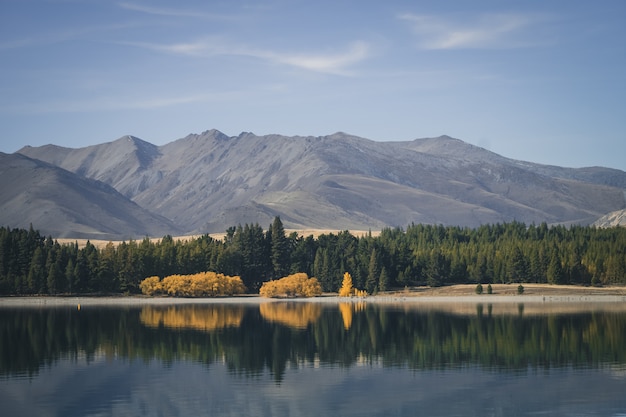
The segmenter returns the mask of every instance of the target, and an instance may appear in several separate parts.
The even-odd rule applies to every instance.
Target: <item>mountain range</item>
[[[217,130],[210,130],[158,146],[132,136],[125,136],[115,141],[76,149],[57,146],[25,147],[13,154],[0,154],[0,225],[27,227],[31,224],[43,233],[58,237],[121,239],[155,236],[222,232],[234,225],[253,222],[267,227],[275,216],[280,216],[286,228],[301,229],[371,230],[420,223],[468,226],[513,221],[555,224],[590,224],[611,212],[626,208],[626,172],[608,168],[565,168],[509,159],[484,149],[447,136],[400,142],[378,142],[342,133],[317,137],[259,136],[246,132],[230,137]]]

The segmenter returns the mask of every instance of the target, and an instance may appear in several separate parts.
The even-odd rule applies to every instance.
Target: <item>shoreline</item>
[[[399,291],[393,291],[361,298],[357,297],[340,297],[334,293],[311,298],[265,298],[258,295],[244,295],[225,297],[182,298],[162,296],[152,297],[141,295],[118,295],[98,296],[72,295],[50,296],[12,296],[0,297],[0,307],[106,306],[192,305],[197,304],[232,304],[257,305],[266,303],[287,302],[328,304],[349,303],[368,303],[399,306],[431,306],[439,304],[458,305],[510,305],[531,304],[536,305],[565,304],[573,307],[577,305],[585,306],[604,304],[626,309],[626,287],[598,287],[564,286],[541,284],[524,284],[524,294],[517,294],[517,284],[493,284],[493,294],[475,294],[475,284],[462,284],[443,287],[414,287]]]

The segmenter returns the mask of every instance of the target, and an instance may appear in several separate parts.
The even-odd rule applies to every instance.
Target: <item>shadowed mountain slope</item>
[[[149,212],[126,198],[104,183],[83,177],[41,161],[18,154],[8,155],[0,152],[0,225],[13,227],[28,228],[31,224],[43,234],[58,237],[105,239],[140,239],[146,236],[160,236],[181,232],[171,222],[164,218]]]
[[[342,133],[319,137],[289,137],[278,135],[257,136],[249,132],[230,137],[216,130],[210,130],[198,135],[191,135],[159,147],[130,136],[109,143],[78,149],[70,149],[51,146],[23,148],[20,153],[58,166],[84,176],[107,183],[142,207],[169,219],[186,233],[220,232],[233,225],[247,223],[270,224],[274,216],[279,215],[287,228],[378,229],[387,226],[405,226],[413,222],[468,226],[509,221],[588,224],[605,214],[625,207],[626,172],[600,167],[576,169],[547,166],[508,159],[483,149],[446,136],[403,142],[376,142]]]

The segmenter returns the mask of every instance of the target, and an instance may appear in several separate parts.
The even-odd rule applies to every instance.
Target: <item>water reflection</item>
[[[182,358],[208,364],[223,360],[232,371],[254,375],[267,369],[280,381],[285,368],[307,362],[350,367],[361,361],[380,361],[386,366],[406,366],[412,369],[441,369],[477,365],[485,368],[524,369],[531,367],[595,366],[626,363],[626,313],[616,311],[539,314],[534,307],[515,306],[496,314],[492,305],[454,306],[451,310],[432,306],[427,308],[385,307],[360,303],[344,303],[334,304],[274,302],[243,306],[230,304],[182,305],[165,307],[121,308],[91,307],[76,308],[0,309],[0,374],[37,373],[42,366],[51,364],[64,357],[94,357],[98,351],[128,359],[159,360],[169,363]]]
[[[208,331],[230,327],[239,327],[243,318],[244,310],[242,307],[218,305],[207,308],[207,306],[195,305],[187,305],[185,306],[177,305],[165,307],[146,306],[141,309],[139,319],[142,324],[148,327],[157,328],[161,326],[176,329],[191,329],[203,331]]]
[[[320,318],[322,311],[321,305],[316,303],[303,303],[275,302],[273,303],[264,303],[259,306],[261,317],[268,322],[277,323],[296,329],[305,329],[308,325],[316,323]]]
[[[0,398],[4,415],[259,415],[286,416],[353,415],[357,416],[396,415],[616,415],[626,410],[626,309],[584,310],[570,306],[500,305],[405,305],[385,306],[353,302],[333,304],[286,302],[239,305],[227,304],[127,307],[0,308]]]

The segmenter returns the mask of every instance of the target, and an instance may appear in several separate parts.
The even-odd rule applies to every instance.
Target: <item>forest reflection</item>
[[[130,307],[36,308],[0,308],[0,375],[32,374],[62,358],[112,356],[131,359],[157,360],[167,363],[177,360],[192,361],[208,365],[223,361],[232,372],[253,376],[268,369],[279,381],[287,368],[313,362],[329,366],[350,367],[362,362],[419,369],[442,369],[477,365],[488,369],[521,370],[568,366],[598,367],[608,365],[626,367],[626,311],[576,311],[571,309],[549,312],[544,308],[521,304],[509,305],[505,311],[496,306],[478,304],[445,308],[441,306],[420,307],[388,306],[355,302],[339,303],[269,302],[249,305],[223,304]]]

